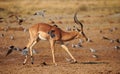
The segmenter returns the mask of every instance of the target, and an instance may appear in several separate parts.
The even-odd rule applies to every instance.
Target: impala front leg
[[[54,51],[55,41],[54,40],[50,40],[51,50],[52,52],[53,62],[55,65],[56,67],[57,63],[55,61],[55,57],[54,53],[55,49]]]
[[[74,63],[77,63],[76,59],[74,58],[68,49],[65,45],[61,45],[62,48],[65,49],[65,50],[70,56],[74,61]]]

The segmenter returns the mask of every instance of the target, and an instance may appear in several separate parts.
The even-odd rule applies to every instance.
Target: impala
[[[60,42],[61,47],[67,52],[72,59],[73,64],[74,63],[78,62],[77,61],[72,55],[68,49],[64,44],[65,41],[68,41],[76,39],[85,38],[87,41],[88,39],[84,33],[83,30],[83,26],[81,22],[79,21],[78,20],[76,16],[78,12],[79,11],[77,11],[74,16],[74,19],[75,23],[81,26],[81,29],[77,28],[75,29],[77,30],[66,32],[56,26],[57,25],[52,26],[48,24],[44,23],[39,23],[34,25],[29,28],[29,32],[30,36],[29,42],[25,48],[23,49],[29,49],[31,58],[31,62],[33,65],[34,61],[33,52],[32,53],[33,49],[32,49],[33,47],[38,41],[43,40],[48,40],[50,43],[51,50],[52,52],[53,62],[56,66],[57,65],[56,63],[54,53],[56,40],[58,42]],[[26,64],[28,57],[28,55],[26,55],[24,60],[23,64]]]

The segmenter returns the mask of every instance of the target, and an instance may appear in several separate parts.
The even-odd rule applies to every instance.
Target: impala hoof
[[[32,61],[31,64],[34,64]]]
[[[74,63],[77,63],[77,61],[74,61]]]
[[[56,66],[57,66],[57,63],[53,64]]]
[[[25,63],[22,64],[25,65]]]
[[[73,64],[77,63],[76,59],[75,61],[71,61],[71,64]]]

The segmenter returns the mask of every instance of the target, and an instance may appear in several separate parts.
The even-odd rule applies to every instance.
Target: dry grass
[[[120,11],[120,7],[119,0],[73,0],[75,1],[71,0],[33,0],[35,1],[31,0],[0,0],[0,17],[2,17],[6,16],[10,14],[16,14],[23,15],[23,14],[27,15],[32,14],[36,11],[46,9],[49,14],[72,14],[74,13],[76,9],[80,8],[81,12],[82,14],[82,12],[85,13],[98,13],[98,12],[103,14],[104,12],[104,14],[119,13]]]

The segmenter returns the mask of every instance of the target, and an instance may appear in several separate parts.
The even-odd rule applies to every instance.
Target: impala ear
[[[75,26],[72,27],[74,28],[73,31],[77,31],[80,32],[81,30]]]
[[[50,30],[48,33],[52,39],[53,38],[55,37],[54,31],[55,33],[55,30]]]

